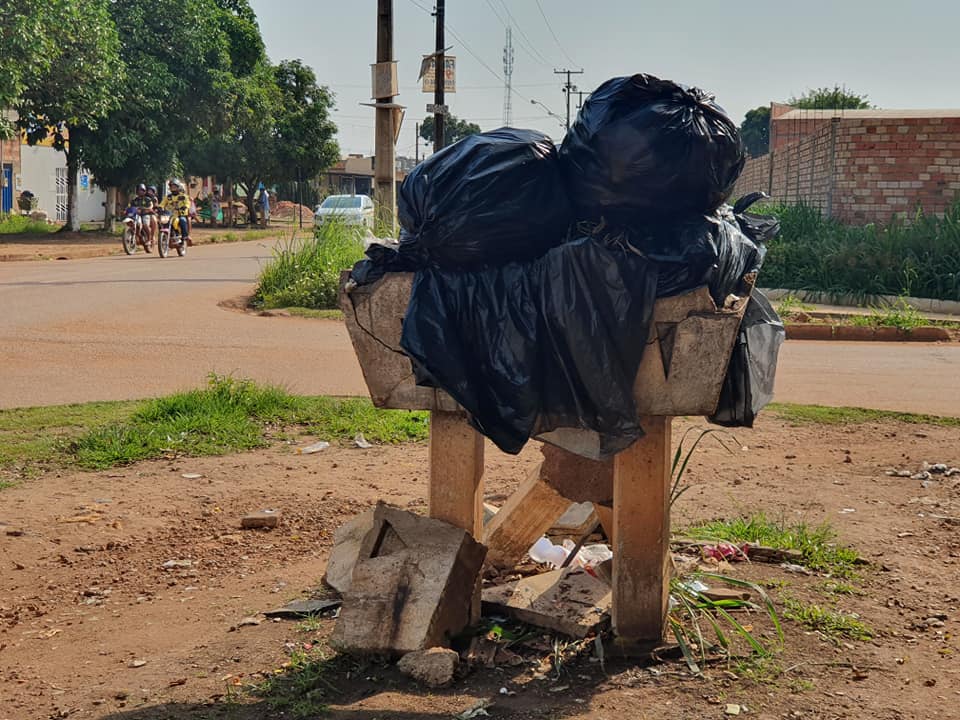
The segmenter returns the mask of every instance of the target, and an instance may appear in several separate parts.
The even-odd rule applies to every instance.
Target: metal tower
[[[504,81],[503,126],[510,126],[512,123],[512,77],[514,58],[514,52],[512,44],[512,33],[510,25],[506,26],[506,40],[503,55]]]

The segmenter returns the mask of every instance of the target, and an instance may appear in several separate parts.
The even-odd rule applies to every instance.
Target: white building
[[[50,147],[40,145],[32,147],[24,144],[20,146],[21,160],[21,172],[14,182],[15,196],[24,190],[30,190],[37,197],[37,209],[47,212],[48,219],[62,222],[66,220],[67,204],[67,170],[65,154]],[[104,220],[106,193],[95,185],[93,176],[86,170],[81,168],[77,180],[77,210],[80,222],[100,222]]]

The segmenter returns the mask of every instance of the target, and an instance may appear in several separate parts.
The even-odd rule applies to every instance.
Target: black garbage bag
[[[764,294],[754,288],[747,306],[723,385],[716,413],[708,418],[709,422],[729,427],[752,427],[757,414],[772,400],[779,349],[785,338],[785,330],[782,322]]]
[[[465,274],[433,267],[417,273],[403,327],[401,346],[413,361],[418,383],[443,388],[469,412],[474,426],[507,453],[517,453],[533,434],[547,433],[558,428],[580,428],[595,435],[588,453],[598,458],[608,457],[642,436],[632,389],[644,349],[656,292],[657,264],[615,245],[610,246],[591,238],[581,238],[554,248],[539,259]]]
[[[589,96],[561,145],[560,158],[570,198],[575,202],[579,219],[605,218],[610,221],[629,224],[655,217],[675,218],[712,212],[727,199],[744,165],[745,155],[737,126],[706,92],[644,74],[609,79]]]
[[[388,272],[413,272],[421,267],[420,261],[413,254],[400,252],[400,246],[396,244],[390,244],[374,243],[369,246],[365,252],[366,257],[355,264],[351,271],[351,278],[359,285],[364,285],[372,283],[381,278]]]
[[[536,131],[502,128],[493,131],[470,136],[432,155],[409,173],[402,184],[398,200],[399,219],[403,229],[400,240],[400,253],[416,255],[421,265],[466,269],[534,259],[563,240],[571,218],[555,146],[548,136]]]

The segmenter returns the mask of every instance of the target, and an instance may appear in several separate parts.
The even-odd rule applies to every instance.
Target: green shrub
[[[331,309],[337,307],[340,273],[363,257],[363,243],[359,230],[327,221],[311,238],[299,241],[294,236],[275,250],[273,259],[261,272],[254,300],[256,307],[276,308],[293,306],[316,309]]]
[[[960,301],[960,200],[941,217],[924,215],[921,211],[908,222],[896,218],[886,225],[847,226],[834,219],[824,217],[818,209],[803,205],[791,206],[767,206],[758,212],[770,212],[780,219],[782,227],[781,235],[770,243],[761,275],[761,284],[766,287],[821,291],[838,295],[851,294],[862,297],[877,295],[903,295]]]
[[[13,234],[45,234],[51,232],[56,228],[43,221],[35,221],[25,216],[10,214],[4,215],[0,213],[0,235]]]

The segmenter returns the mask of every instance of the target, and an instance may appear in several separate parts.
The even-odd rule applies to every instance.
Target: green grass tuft
[[[837,545],[835,541],[835,534],[827,523],[812,528],[803,522],[788,526],[784,521],[771,521],[762,512],[753,515],[732,520],[719,520],[690,527],[683,534],[694,539],[735,542],[747,542],[770,547],[800,551],[802,558],[802,563],[811,570],[829,573],[835,577],[848,578],[856,577],[855,569],[860,560],[855,550]]]
[[[771,403],[767,408],[783,420],[800,424],[808,423],[831,424],[857,424],[870,422],[893,421],[911,424],[922,424],[946,427],[960,427],[960,418],[956,417],[931,415],[848,407],[831,407],[816,405],[803,405],[788,403]]]
[[[874,635],[873,630],[855,616],[826,609],[814,604],[806,604],[790,598],[784,598],[784,617],[795,621],[812,630],[818,631],[836,641],[841,638],[864,641],[871,639]]]
[[[4,215],[0,213],[0,235],[15,234],[49,234],[57,229],[57,225],[51,225],[43,221],[35,221],[26,216],[11,214]]]
[[[350,268],[363,257],[363,243],[358,230],[333,222],[327,222],[315,231],[313,237],[300,241],[293,235],[290,240],[275,248],[273,260],[262,270],[253,301],[255,306],[266,308],[299,307],[318,309],[335,309],[338,304],[340,276],[341,271]]]
[[[317,309],[298,307],[286,307],[285,310],[294,316],[316,319],[322,319],[343,321],[344,317],[342,311],[338,309]]]

